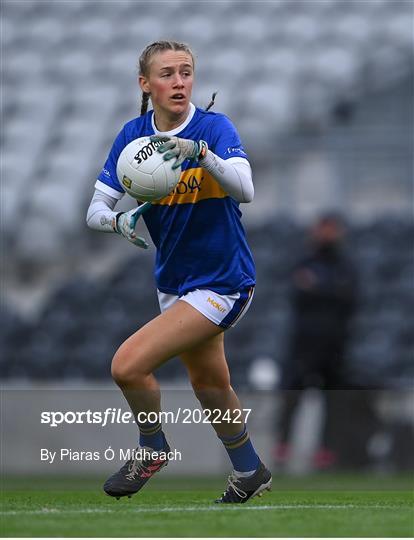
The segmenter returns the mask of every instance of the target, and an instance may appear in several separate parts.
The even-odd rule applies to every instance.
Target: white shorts
[[[229,295],[221,295],[208,289],[197,289],[186,294],[181,297],[157,291],[161,312],[163,312],[174,304],[178,299],[188,303],[215,324],[225,329],[235,326],[240,319],[244,316],[250,306],[254,292],[254,287],[249,287],[239,292]]]

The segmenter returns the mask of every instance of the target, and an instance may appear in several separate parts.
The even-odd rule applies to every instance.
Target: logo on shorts
[[[216,309],[222,313],[224,313],[226,310],[221,304],[214,300],[210,297],[209,296],[207,302],[209,303]]]

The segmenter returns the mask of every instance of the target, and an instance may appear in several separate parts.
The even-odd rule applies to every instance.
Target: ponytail
[[[215,98],[217,94],[217,91],[215,91],[212,95],[211,101],[210,101],[205,110],[207,111],[213,106],[215,102]]]
[[[150,94],[146,92],[143,92],[142,95],[141,104],[141,108],[140,115],[142,116],[146,114],[148,107],[149,100],[150,96]]]

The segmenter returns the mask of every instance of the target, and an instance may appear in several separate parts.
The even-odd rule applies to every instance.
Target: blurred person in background
[[[336,464],[337,456],[333,448],[332,438],[337,418],[334,412],[337,408],[340,391],[346,387],[346,351],[350,322],[355,310],[357,298],[357,285],[356,274],[353,265],[342,249],[342,245],[346,232],[345,224],[339,215],[328,213],[317,219],[310,229],[310,252],[296,264],[290,277],[292,316],[292,326],[288,345],[287,356],[281,367],[281,378],[280,387],[282,391],[281,406],[278,421],[278,443],[275,449],[275,463],[279,466],[286,465],[291,457],[291,446],[290,441],[292,421],[304,390],[310,388],[318,388],[324,391],[325,402],[325,417],[320,446],[314,456],[313,465],[321,470]]]
[[[159,384],[153,372],[169,359],[179,356],[186,368],[195,393],[205,411],[218,411],[220,415],[212,425],[227,452],[234,469],[225,492],[215,503],[243,503],[271,488],[271,475],[259,458],[250,439],[241,411],[241,405],[231,385],[224,347],[224,332],[236,324],[249,308],[252,299],[255,282],[254,264],[240,219],[239,203],[252,202],[254,191],[250,165],[236,129],[227,117],[195,107],[191,102],[194,71],[194,55],[186,44],[162,41],[150,44],[142,53],[139,64],[139,82],[142,93],[141,116],[127,123],[118,135],[98,180],[87,218],[90,227],[103,232],[117,233],[138,247],[147,247],[145,240],[136,235],[135,228],[137,217],[142,215],[157,250],[155,273],[161,314],[133,334],[119,347],[112,361],[112,376],[122,391],[138,423],[140,447],[151,451],[143,459],[139,452],[105,482],[104,489],[108,495],[118,498],[138,492],[153,475],[168,463],[169,447],[158,414],[161,409]],[[127,212],[115,212],[114,207],[125,193],[117,177],[116,167],[120,152],[134,139],[149,135],[166,161],[172,160],[173,168],[182,167],[180,190],[176,189],[166,197]],[[154,110],[146,112],[150,98]]]

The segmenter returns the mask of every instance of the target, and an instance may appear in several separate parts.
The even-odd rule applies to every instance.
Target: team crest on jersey
[[[128,177],[124,175],[122,179],[122,184],[127,188],[131,188],[132,182]]]

